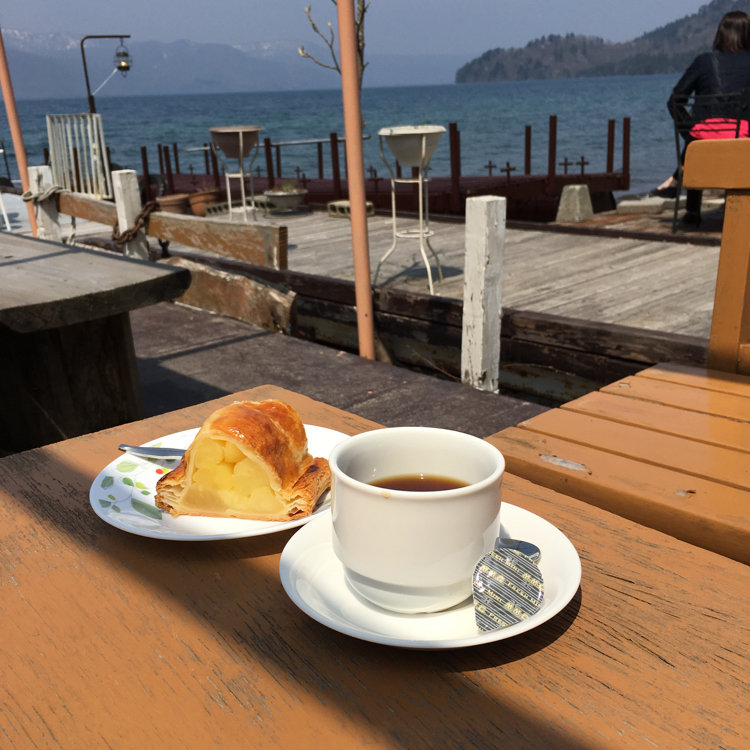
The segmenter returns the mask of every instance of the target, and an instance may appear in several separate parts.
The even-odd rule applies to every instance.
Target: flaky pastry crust
[[[278,400],[236,402],[216,411],[208,417],[176,467],[157,482],[155,504],[172,515],[202,515],[243,518],[268,521],[287,521],[310,515],[320,497],[330,486],[330,469],[326,458],[312,458],[308,451],[307,438],[303,424],[298,414],[290,405]],[[230,475],[238,460],[248,459],[256,476],[267,482],[266,497],[272,496],[272,500],[255,506],[238,491],[212,487],[211,491],[227,506],[218,508],[208,502],[206,507],[196,506],[194,485],[201,483],[203,475],[210,484],[217,482],[218,468],[212,473],[197,472],[196,457],[209,451],[213,456],[222,455],[221,450],[233,453],[235,464],[219,460],[221,471]]]

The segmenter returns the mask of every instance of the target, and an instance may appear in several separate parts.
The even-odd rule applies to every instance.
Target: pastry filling
[[[187,511],[198,511],[220,515],[236,510],[260,514],[271,514],[283,511],[285,507],[283,499],[275,493],[269,484],[266,473],[257,462],[248,457],[232,443],[208,438],[197,445],[194,452],[192,482],[188,486],[182,502],[183,509]]]

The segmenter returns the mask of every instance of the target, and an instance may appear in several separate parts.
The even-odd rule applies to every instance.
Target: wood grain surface
[[[750,179],[747,174],[750,161],[750,145],[746,139],[723,139],[692,142],[686,152],[684,184],[689,187],[726,189],[726,195],[719,264],[717,270],[713,312],[707,359],[709,367],[723,371],[750,374],[750,248],[747,242],[747,236],[750,229]]]
[[[652,330],[707,337],[710,327],[719,248],[674,241],[672,236],[661,237],[660,241],[544,231],[535,225],[523,229],[510,227],[506,230],[503,266],[503,304],[508,308]],[[288,231],[289,270],[352,281],[353,275],[350,223],[321,211],[292,213],[284,215],[283,224]],[[444,273],[444,281],[434,281],[437,296],[463,300],[463,276],[466,242],[464,223],[430,216],[430,224],[435,233],[430,242],[438,254]],[[377,288],[390,287],[422,294],[428,293],[427,279],[418,243],[403,239],[380,271]],[[368,217],[368,235],[372,268],[393,243],[391,214]],[[416,223],[416,218],[404,219],[404,229]]]
[[[0,323],[17,332],[24,333],[59,327],[107,317],[178,296],[191,283],[188,271],[91,250],[4,233],[0,241],[2,256],[0,260]]]
[[[23,450],[143,417],[129,311],[178,296],[190,284],[190,273],[185,269],[176,269],[92,250],[3,233],[0,239],[0,454]]]
[[[549,519],[569,537],[582,557],[583,575],[580,591],[559,615],[534,631],[493,645],[450,651],[408,651],[358,641],[327,629],[297,610],[283,591],[278,576],[279,553],[293,532],[220,542],[171,542],[134,536],[107,525],[90,510],[87,491],[96,474],[117,455],[119,442],[138,442],[197,425],[217,407],[239,396],[230,397],[0,459],[0,605],[4,632],[0,644],[0,746],[18,748],[201,748],[332,747],[405,748],[466,747],[594,748],[616,747],[743,748],[750,733],[747,706],[750,642],[750,568],[518,478],[506,476],[504,499]],[[240,396],[285,398],[306,421],[355,434],[376,424],[281,389],[263,385]]]
[[[505,455],[511,472],[711,550],[750,564],[750,377],[685,366],[661,365],[624,379],[488,437]]]

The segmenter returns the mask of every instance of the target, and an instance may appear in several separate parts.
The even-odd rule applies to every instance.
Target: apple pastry
[[[274,521],[292,520],[310,515],[320,497],[330,486],[330,471],[327,458],[313,458],[309,453],[304,425],[296,411],[286,403],[276,400],[235,402],[212,413],[202,426],[176,468],[161,478],[157,483],[155,499],[156,506],[173,515],[200,515]]]

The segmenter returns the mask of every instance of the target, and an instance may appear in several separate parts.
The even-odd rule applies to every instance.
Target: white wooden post
[[[59,242],[62,241],[62,233],[60,227],[56,193],[37,203],[38,238]],[[41,194],[53,185],[51,166],[46,165],[41,166],[32,166],[28,168],[29,189],[32,194]]]
[[[118,227],[121,233],[133,227],[142,209],[137,175],[134,170],[123,169],[112,172],[113,190],[117,212]],[[148,259],[149,255],[148,241],[144,229],[139,229],[135,238],[124,245],[124,255],[137,258]]]
[[[466,199],[465,241],[465,256],[461,363],[462,381],[480,390],[497,391],[499,387],[500,342],[502,305],[502,277],[506,214],[506,198],[497,196],[481,196]]]

